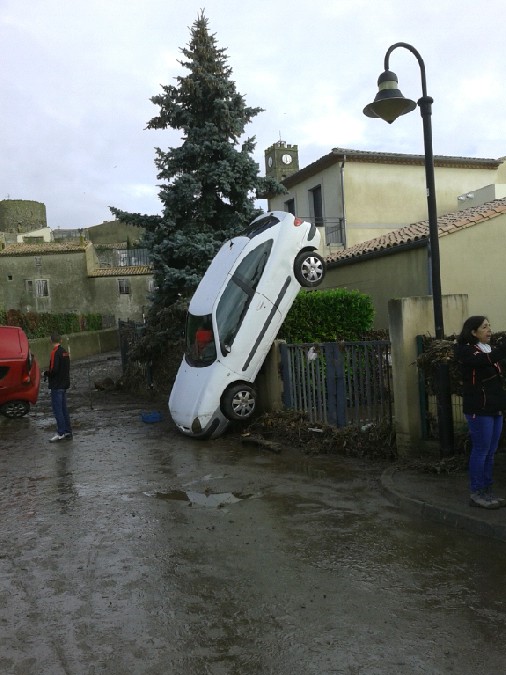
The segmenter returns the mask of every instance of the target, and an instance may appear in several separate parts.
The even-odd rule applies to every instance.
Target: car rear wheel
[[[251,385],[245,384],[240,384],[232,387],[225,392],[222,400],[223,412],[226,417],[231,420],[247,420],[253,415],[256,405],[256,391]]]
[[[325,275],[325,264],[321,256],[317,253],[313,251],[303,251],[297,255],[294,264],[294,274],[298,282],[305,287],[314,287],[319,285],[322,281]]]
[[[28,402],[19,400],[13,400],[15,401],[10,401],[4,404],[0,407],[0,412],[7,417],[12,418],[17,418],[21,417],[25,415],[29,412],[30,406]]]

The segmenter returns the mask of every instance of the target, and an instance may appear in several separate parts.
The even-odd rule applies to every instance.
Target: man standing
[[[66,392],[70,385],[70,359],[68,353],[61,344],[61,337],[57,334],[52,334],[50,339],[53,346],[50,357],[49,369],[44,372],[44,378],[48,380],[48,384],[51,394],[52,409],[57,423],[57,432],[50,440],[50,442],[57,442],[63,440],[72,440],[72,431],[67,406]]]

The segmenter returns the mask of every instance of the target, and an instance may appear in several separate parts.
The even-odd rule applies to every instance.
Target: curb
[[[395,505],[411,515],[415,515],[426,519],[458,529],[465,530],[473,534],[484,536],[506,542],[506,524],[488,522],[482,518],[475,517],[421,500],[407,496],[396,488],[395,481],[395,474],[401,470],[395,467],[389,467],[381,474],[381,486],[383,494]]]

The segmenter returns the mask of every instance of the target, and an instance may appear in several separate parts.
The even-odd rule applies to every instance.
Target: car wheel
[[[15,401],[10,401],[4,404],[0,407],[0,412],[7,417],[12,418],[17,418],[21,417],[25,415],[29,412],[30,406],[28,402],[19,400],[13,400]]]
[[[317,253],[313,251],[302,251],[297,256],[294,263],[294,274],[298,282],[305,287],[314,287],[319,285],[322,281],[325,275],[325,264],[321,256]]]
[[[245,384],[240,384],[232,387],[225,392],[222,400],[223,412],[226,417],[231,420],[247,420],[253,415],[256,405],[256,391],[251,385]]]

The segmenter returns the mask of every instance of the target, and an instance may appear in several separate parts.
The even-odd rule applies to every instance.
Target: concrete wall
[[[74,333],[62,336],[62,344],[66,347],[69,352],[71,359],[81,359],[96,354],[111,352],[119,349],[119,334],[116,328],[99,331]],[[33,339],[29,341],[31,351],[37,359],[41,370],[47,369],[52,346],[49,337]]]
[[[415,455],[423,446],[418,382],[416,336],[425,334],[434,335],[434,322],[432,296],[394,299],[388,303],[389,317],[389,328],[391,344],[394,401],[397,449],[400,456]],[[468,297],[463,295],[446,295],[442,298],[445,329],[446,334],[459,333],[463,323],[469,314]]]

